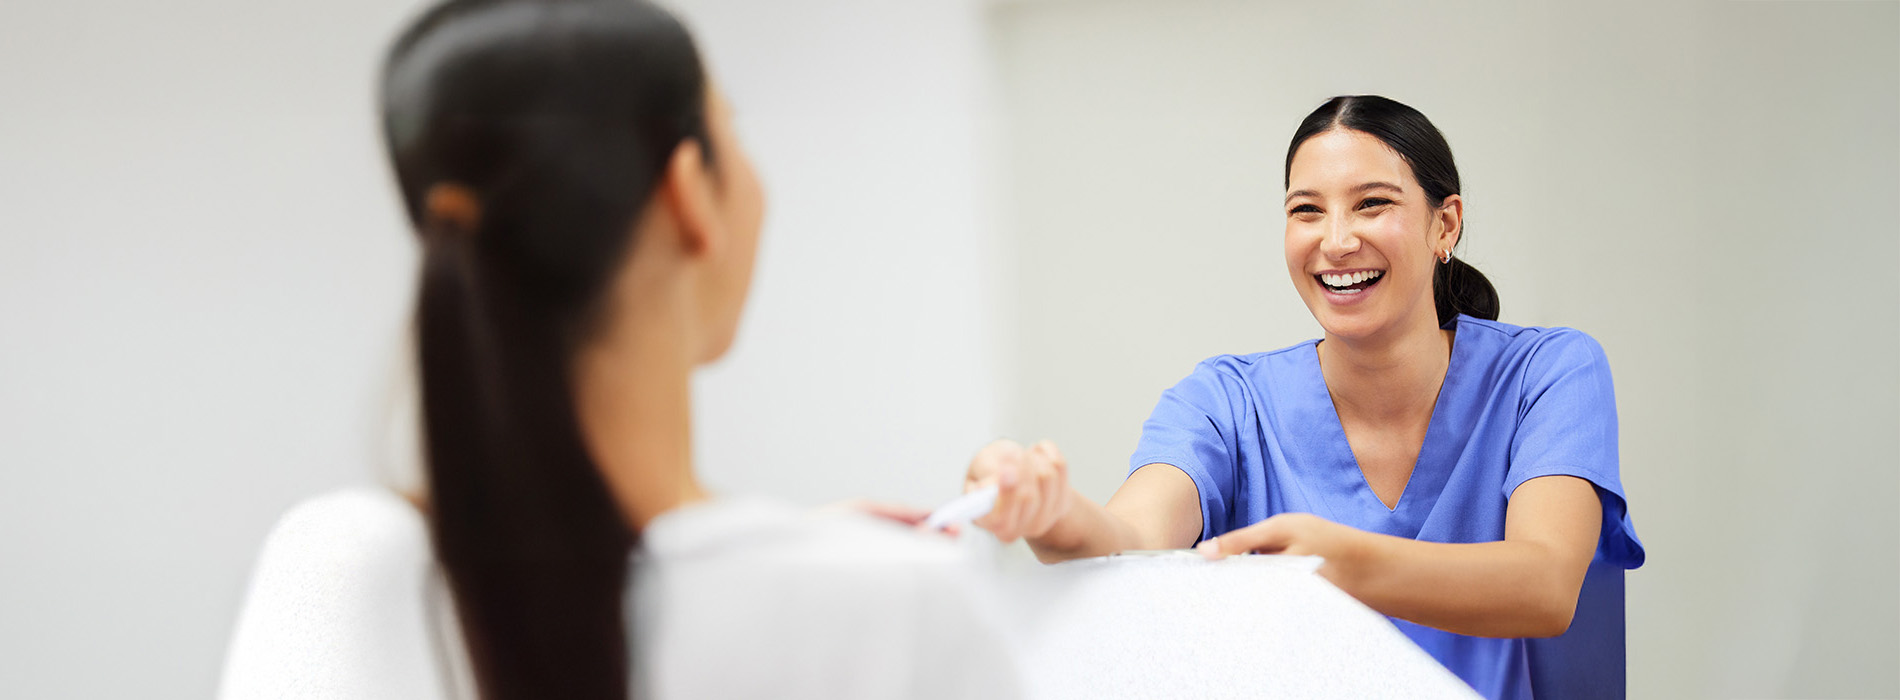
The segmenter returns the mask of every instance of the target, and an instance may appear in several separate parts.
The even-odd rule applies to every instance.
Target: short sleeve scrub
[[[1603,503],[1603,524],[1596,557],[1632,570],[1642,564],[1645,552],[1631,525],[1619,473],[1617,425],[1611,376],[1605,355],[1594,339],[1574,329],[1521,327],[1459,315],[1449,364],[1416,466],[1395,507],[1387,508],[1371,490],[1354,458],[1321,373],[1315,340],[1271,352],[1213,357],[1161,396],[1131,460],[1131,471],[1150,464],[1172,464],[1191,477],[1198,488],[1205,540],[1281,513],[1304,512],[1367,531],[1425,541],[1467,543],[1502,541],[1509,497],[1526,480],[1549,475],[1571,475],[1593,483]],[[1472,638],[1392,618],[1402,631],[1486,698],[1531,698],[1525,639]]]

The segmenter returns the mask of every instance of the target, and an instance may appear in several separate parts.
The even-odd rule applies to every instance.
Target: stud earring
[[[1452,254],[1450,249],[1445,249],[1442,253],[1441,262],[1445,264],[1449,264],[1452,258]]]

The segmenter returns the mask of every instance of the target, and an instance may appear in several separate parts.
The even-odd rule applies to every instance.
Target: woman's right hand
[[[1043,440],[1028,448],[1006,438],[991,443],[978,452],[969,466],[964,483],[965,493],[993,484],[999,488],[994,508],[988,514],[973,523],[991,532],[1002,542],[1010,543],[1019,538],[1035,539],[1045,534],[1067,514],[1072,503],[1066,461],[1052,442]]]

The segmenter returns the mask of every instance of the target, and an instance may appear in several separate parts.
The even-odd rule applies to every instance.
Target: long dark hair
[[[693,138],[710,154],[705,132],[706,79],[688,31],[666,11],[639,0],[450,0],[427,9],[397,40],[385,61],[381,84],[382,127],[407,212],[424,246],[415,319],[430,527],[436,555],[445,570],[480,695],[485,698],[623,698],[628,695],[630,652],[622,601],[628,593],[627,560],[638,536],[623,518],[581,436],[571,382],[572,357],[594,332],[609,282],[623,265],[635,224],[677,146]]]
[[[1419,111],[1402,103],[1377,95],[1335,96],[1308,115],[1299,126],[1287,151],[1286,185],[1290,187],[1290,169],[1297,150],[1308,138],[1340,127],[1372,135],[1399,154],[1408,163],[1433,207],[1440,207],[1448,196],[1461,193],[1460,178],[1448,143],[1440,131]],[[1461,314],[1489,320],[1498,319],[1500,304],[1496,290],[1482,273],[1456,256],[1447,264],[1436,265],[1433,279],[1434,299],[1439,325],[1444,326]]]

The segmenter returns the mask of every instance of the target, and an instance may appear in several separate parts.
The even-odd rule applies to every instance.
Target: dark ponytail
[[[1410,165],[1431,206],[1440,207],[1448,196],[1461,193],[1460,178],[1449,146],[1443,135],[1422,113],[1404,104],[1377,95],[1335,96],[1308,115],[1296,131],[1286,155],[1286,184],[1290,186],[1290,169],[1297,150],[1309,138],[1334,129],[1347,129],[1373,135],[1400,155]],[[1485,276],[1456,256],[1447,264],[1437,264],[1433,277],[1434,298],[1439,325],[1447,325],[1459,314],[1496,321],[1500,308],[1497,292]]]
[[[605,291],[630,248],[635,223],[673,151],[686,138],[704,142],[705,81],[695,47],[680,23],[653,5],[629,0],[459,0],[433,6],[398,39],[385,64],[381,91],[385,139],[406,207],[424,245],[415,321],[431,537],[450,586],[480,696],[489,700],[520,698],[626,698],[631,659],[622,600],[628,595],[627,559],[635,541],[581,435],[571,382],[571,359],[591,334]]]
[[[1487,320],[1497,320],[1500,312],[1500,302],[1496,290],[1486,277],[1473,266],[1454,256],[1450,262],[1436,266],[1433,278],[1434,300],[1438,321],[1441,327],[1448,325],[1459,314]]]

